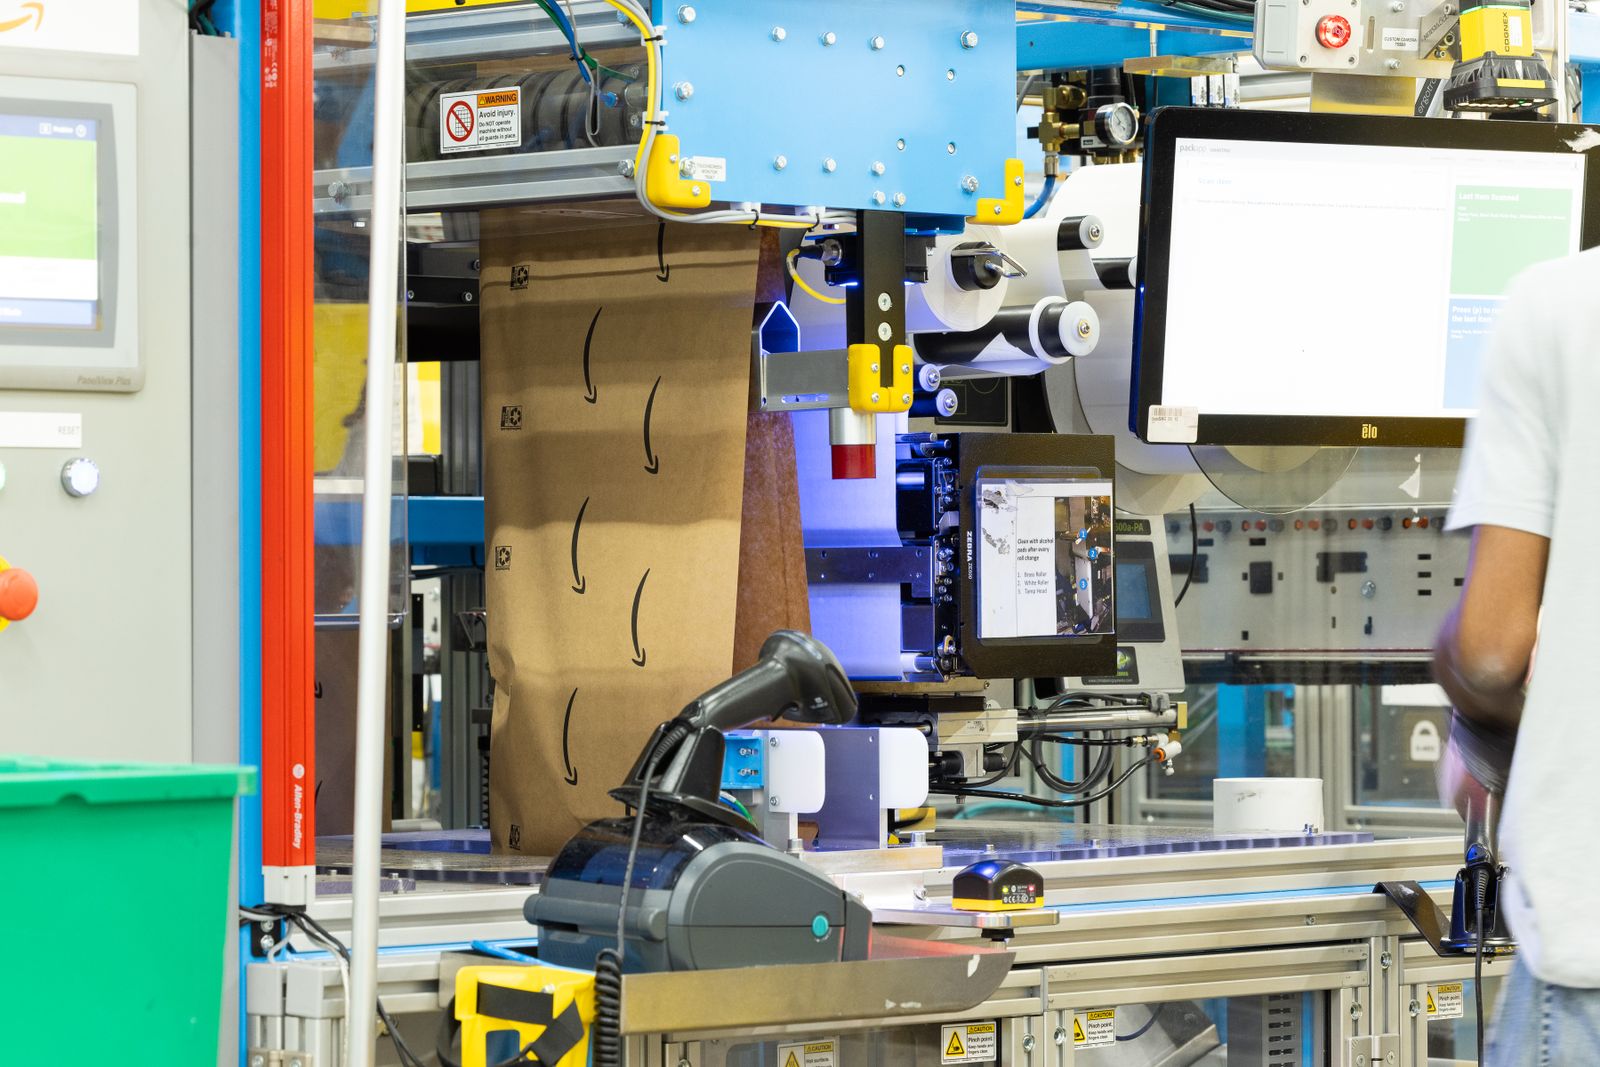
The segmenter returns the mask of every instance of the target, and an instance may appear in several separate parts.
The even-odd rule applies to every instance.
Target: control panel
[[[186,761],[192,758],[192,447],[192,363],[202,355],[191,351],[190,34],[185,6],[164,0],[52,4],[43,16],[0,27],[0,647],[0,736],[7,751],[89,759]],[[223,486],[211,486],[208,507],[237,511],[235,499]],[[232,212],[232,188],[225,188],[206,210]],[[202,353],[209,361],[238,361],[233,347]],[[232,230],[231,213],[217,223]]]
[[[1384,0],[1380,3],[1360,0],[1260,0],[1255,8],[1254,56],[1267,68],[1406,77],[1448,77],[1452,66],[1450,47],[1456,43],[1455,29],[1457,20],[1452,4],[1435,5],[1419,0]]]
[[[1469,536],[1444,532],[1445,509],[1337,508],[1277,516],[1238,510],[1197,511],[1192,535],[1188,513],[1166,516],[1171,580],[1183,592],[1177,609],[1185,652],[1381,652],[1418,653],[1431,649],[1440,622],[1456,600],[1466,572]]]

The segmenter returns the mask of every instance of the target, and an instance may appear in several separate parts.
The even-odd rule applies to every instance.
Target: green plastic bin
[[[217,1059],[225,944],[233,927],[230,891],[235,797],[255,791],[255,770],[241,767],[78,762],[0,755],[0,1035],[0,1063],[32,1065],[98,1062],[101,1056],[160,1065],[212,1065]]]

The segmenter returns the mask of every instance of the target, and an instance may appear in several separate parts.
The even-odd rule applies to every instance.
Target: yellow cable
[[[646,147],[650,140],[650,130],[658,119],[658,82],[657,49],[650,40],[655,35],[653,29],[640,20],[633,10],[618,0],[604,0],[608,4],[627,18],[640,33],[647,57],[647,113],[645,118],[646,128],[637,148],[634,163],[636,174],[643,167]],[[754,224],[766,227],[810,230],[816,226],[815,222],[799,221],[762,220],[758,218]],[[797,282],[818,299],[827,302],[843,303],[816,293],[796,277]],[[695,216],[663,211],[663,214],[690,219]],[[644,186],[648,190],[648,179]]]
[[[832,297],[823,294],[814,289],[801,277],[796,268],[796,261],[800,250],[796,249],[788,254],[785,261],[789,275],[800,289],[813,298],[825,304],[840,305],[847,303],[845,299]]]

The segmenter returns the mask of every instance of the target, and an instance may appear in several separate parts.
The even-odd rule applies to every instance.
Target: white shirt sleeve
[[[1470,423],[1454,501],[1448,520],[1449,530],[1491,524],[1548,537],[1552,534],[1558,475],[1558,402],[1561,353],[1555,350],[1559,332],[1553,328],[1541,297],[1550,287],[1540,286],[1537,269],[1514,283],[1485,353],[1478,416]]]

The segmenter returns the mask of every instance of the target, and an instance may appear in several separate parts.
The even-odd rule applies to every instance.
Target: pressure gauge
[[[1102,143],[1108,147],[1121,149],[1132,145],[1137,138],[1139,130],[1139,114],[1133,106],[1125,102],[1102,105],[1095,111],[1094,120],[1095,131]]]

